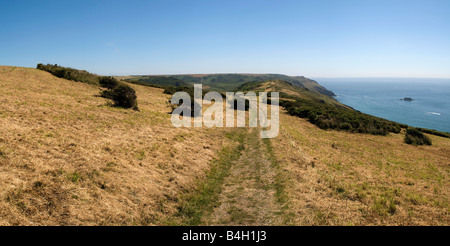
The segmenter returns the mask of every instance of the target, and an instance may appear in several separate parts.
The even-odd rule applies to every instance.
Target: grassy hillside
[[[279,136],[272,140],[275,152],[286,176],[286,191],[290,200],[289,205],[296,225],[450,225],[450,179],[450,139],[429,135],[433,142],[433,146],[417,147],[403,143],[403,134],[390,134],[386,136],[362,135],[339,131],[324,131],[311,124],[307,120],[281,113],[281,127]]]
[[[100,90],[98,86],[61,79],[38,69],[0,66],[0,225],[449,225],[450,169],[450,139],[426,134],[433,142],[432,146],[414,146],[403,143],[404,133],[379,136],[321,129],[304,119],[290,115],[282,109],[280,115],[280,134],[276,139],[259,139],[259,129],[239,128],[173,128],[170,119],[169,95],[163,93],[163,89],[130,84],[137,92],[140,111],[111,107],[107,100],[97,96]],[[323,100],[322,104],[340,105],[333,99],[284,82],[274,81],[258,84],[247,84],[248,88],[263,91],[275,89],[285,93],[284,97],[295,96],[307,100]]]
[[[169,114],[168,95],[163,94],[161,89],[132,85],[138,95],[140,112],[108,106],[107,99],[98,97],[99,90],[97,86],[57,78],[46,72],[37,69],[0,66],[0,179],[0,225],[152,225],[177,211],[177,195],[194,189],[197,180],[202,178],[209,168],[209,164],[222,147],[234,143],[223,135],[228,129],[187,128],[177,129],[172,127]]]
[[[334,93],[321,86],[316,82],[307,78],[299,76],[289,76],[278,74],[207,74],[203,75],[179,75],[157,76],[134,76],[118,77],[130,81],[146,82],[151,84],[167,86],[175,86],[175,83],[181,81],[188,84],[201,83],[204,87],[213,91],[232,91],[244,84],[250,82],[262,82],[270,80],[284,80],[299,86],[318,93],[329,96],[334,96]]]

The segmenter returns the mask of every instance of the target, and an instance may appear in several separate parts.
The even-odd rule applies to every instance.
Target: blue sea
[[[441,131],[450,132],[450,79],[362,79],[345,79],[317,78],[317,82],[333,92],[337,95],[336,99],[342,103],[362,112],[415,127],[422,127]],[[411,97],[414,101],[406,101],[400,100],[406,97]]]

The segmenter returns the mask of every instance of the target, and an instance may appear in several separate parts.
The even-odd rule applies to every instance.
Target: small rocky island
[[[409,97],[405,97],[405,98],[399,100],[408,101],[413,101],[415,100]]]

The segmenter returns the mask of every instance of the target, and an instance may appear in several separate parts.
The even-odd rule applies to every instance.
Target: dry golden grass
[[[45,72],[29,68],[8,67],[0,66],[0,180],[0,225],[153,225],[176,212],[180,192],[195,189],[196,180],[204,176],[215,153],[229,141],[223,134],[226,129],[186,128],[175,129],[171,124],[169,112],[168,95],[162,94],[162,89],[131,85],[137,92],[140,112],[107,106],[107,100],[96,96],[99,92],[98,87],[57,78]]]
[[[280,136],[272,140],[277,157],[283,167],[287,182],[286,194],[290,197],[290,209],[295,215],[294,224],[301,225],[450,225],[449,209],[450,185],[449,179],[450,163],[450,140],[430,135],[434,146],[417,147],[403,143],[404,134],[391,134],[387,136],[360,135],[343,132],[321,130],[305,120],[280,113]]]

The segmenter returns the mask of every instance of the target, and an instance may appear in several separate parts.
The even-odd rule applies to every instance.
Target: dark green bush
[[[407,129],[404,141],[405,141],[405,143],[413,145],[432,145],[432,143],[431,139],[426,136],[420,131],[419,130],[414,128],[409,128],[411,129]]]
[[[137,98],[136,93],[134,89],[127,85],[122,83],[118,83],[118,85],[112,89],[108,89],[101,92],[100,96],[114,101],[114,106],[126,108],[131,108],[137,110],[138,110],[137,103]]]
[[[125,84],[121,84],[116,87],[107,93],[108,94],[108,98],[112,99],[114,101],[114,105],[118,107],[128,108],[132,108],[136,110],[138,109],[137,104],[137,98],[135,90],[129,86]]]
[[[102,87],[110,89],[113,89],[119,85],[119,81],[116,79],[112,77],[106,76],[104,76],[99,78],[99,82]]]
[[[66,79],[74,81],[81,82],[94,85],[99,85],[99,76],[88,72],[83,70],[79,70],[71,68],[63,67],[57,65],[57,64],[53,65],[49,64],[46,65],[42,64],[37,64],[37,69],[49,72],[50,73],[57,77]]]
[[[111,90],[107,89],[109,90],[104,90],[100,92],[100,96],[104,98],[113,100],[113,90]]]

